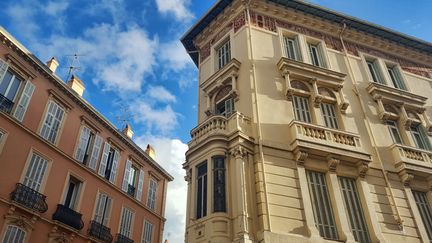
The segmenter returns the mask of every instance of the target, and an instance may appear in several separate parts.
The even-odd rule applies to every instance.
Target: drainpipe
[[[246,11],[248,28],[249,52],[250,50],[251,59],[252,77],[254,86],[255,106],[254,106],[256,114],[257,119],[258,137],[259,155],[262,162],[263,179],[263,183],[265,199],[265,205],[267,213],[267,218],[266,216],[268,227],[269,232],[271,227],[269,207],[269,203],[267,193],[266,173],[264,164],[265,162],[264,157],[263,146],[262,135],[262,131],[259,112],[258,97],[257,89],[256,70],[253,52],[252,41],[250,14],[249,10],[250,8],[250,4],[251,0],[248,0],[246,7]],[[264,231],[266,230],[264,227]]]
[[[365,106],[363,101],[360,97],[359,89],[358,88],[358,84],[354,76],[354,73],[348,57],[348,53],[343,39],[343,35],[346,28],[346,24],[343,20],[343,26],[340,32],[339,36],[343,49],[345,60],[347,64],[349,74],[352,78],[353,83],[354,87],[354,92],[359,102],[362,111],[363,117],[368,133],[368,134],[371,139],[372,145],[375,151],[375,153],[381,165],[381,169],[387,186],[389,188],[391,200],[394,206],[396,212],[396,217],[395,218],[398,224],[400,230],[402,231],[404,230],[403,225],[403,220],[398,209],[396,205],[395,197],[387,175],[387,172],[385,171],[383,162],[377,147],[375,138],[372,133],[372,130],[369,119],[366,115]],[[392,209],[393,212],[393,206]]]

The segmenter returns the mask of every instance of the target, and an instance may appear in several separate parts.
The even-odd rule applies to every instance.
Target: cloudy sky
[[[189,139],[189,132],[196,124],[197,78],[197,70],[184,50],[179,40],[183,33],[213,5],[216,0],[44,0],[1,0],[0,5],[0,24],[44,62],[54,55],[61,62],[57,72],[62,79],[68,78],[68,68],[71,64],[71,55],[80,54],[79,61],[73,64],[79,68],[74,73],[85,82],[86,88],[84,98],[121,129],[126,121],[131,123],[135,133],[135,141],[144,147],[148,142],[155,147],[158,161],[175,177],[174,182],[170,183],[168,193],[165,236],[172,243],[183,242],[186,186],[183,179],[184,172],[181,168]],[[312,0],[311,2],[373,22],[428,41],[432,40],[430,12],[432,8],[432,1],[428,0],[407,1],[403,0]]]

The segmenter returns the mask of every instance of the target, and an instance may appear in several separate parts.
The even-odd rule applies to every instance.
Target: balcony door
[[[73,210],[75,210],[76,206],[78,202],[79,194],[82,182],[75,178],[71,176],[68,183],[66,193],[65,195],[64,206],[69,208]]]
[[[1,98],[5,98],[12,102],[14,102],[20,87],[23,82],[23,80],[8,70],[5,74],[5,75],[2,81],[0,81],[0,93],[3,97]]]

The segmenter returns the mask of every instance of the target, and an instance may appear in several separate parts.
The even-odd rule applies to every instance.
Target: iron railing
[[[127,237],[121,234],[117,234],[116,237],[115,243],[133,243],[135,242],[131,239],[130,239]]]
[[[0,95],[0,110],[9,114],[11,113],[14,103],[6,97],[1,94]]]
[[[79,213],[63,205],[59,204],[58,204],[55,212],[52,217],[53,219],[61,222],[78,230],[80,230],[84,227],[84,223],[82,220],[82,214]]]
[[[25,207],[37,212],[42,213],[46,212],[48,208],[48,206],[46,202],[46,196],[42,194],[37,191],[30,188],[20,183],[17,183],[16,186],[15,190],[10,194],[10,199],[14,202]]]
[[[105,226],[104,225],[93,220],[91,221],[90,222],[90,226],[88,230],[88,235],[92,237],[96,238],[106,243],[111,243],[113,239],[113,236],[111,235],[110,228]]]

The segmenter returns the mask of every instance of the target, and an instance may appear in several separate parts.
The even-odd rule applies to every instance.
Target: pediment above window
[[[236,59],[232,59],[231,61],[222,68],[212,75],[200,85],[200,88],[207,94],[211,95],[218,91],[220,87],[221,87],[229,83],[235,83],[235,81],[239,75],[239,71],[241,63],[237,60]]]
[[[381,99],[387,102],[385,103],[400,104],[404,104],[411,107],[418,109],[423,109],[423,106],[426,104],[427,98],[422,96],[411,93],[410,92],[398,89],[381,84],[377,83],[370,83],[366,89],[368,92],[375,100]]]

